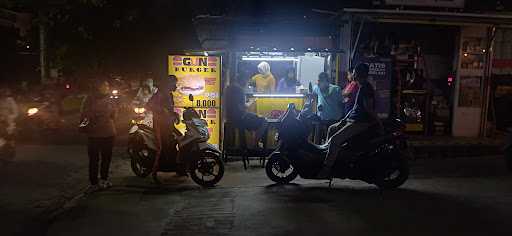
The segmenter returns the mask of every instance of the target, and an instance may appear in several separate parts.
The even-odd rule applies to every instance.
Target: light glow
[[[141,114],[145,112],[145,108],[140,107],[142,108],[137,107],[135,109],[134,107],[134,112],[138,114]]]
[[[242,61],[299,61],[299,59],[298,58],[290,57],[242,57]]]
[[[28,108],[27,114],[28,116],[32,116],[38,113],[39,111],[39,109],[37,108],[30,108],[29,110]]]
[[[304,95],[302,94],[253,94],[254,97],[293,97],[295,98],[300,97],[304,97]]]

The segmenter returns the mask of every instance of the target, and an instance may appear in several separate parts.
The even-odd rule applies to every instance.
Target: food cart
[[[253,134],[249,132],[234,132],[227,124],[224,129],[224,152],[226,157],[233,156],[241,156],[248,161],[248,156],[257,157],[264,157],[274,150],[278,143],[277,140],[279,123],[279,119],[286,111],[288,104],[293,103],[297,109],[301,109],[305,102],[307,92],[310,84],[315,86],[320,72],[326,72],[330,74],[332,78],[337,78],[337,54],[328,50],[317,50],[307,49],[300,52],[296,51],[292,48],[286,51],[277,51],[275,48],[269,51],[259,50],[257,47],[254,51],[240,52],[233,53],[234,79],[244,81],[243,84],[248,84],[245,95],[248,106],[248,111],[266,119],[269,124],[269,128],[266,137],[265,143],[258,145]],[[269,93],[258,93],[256,89],[251,85],[251,78],[258,73],[258,64],[262,62],[267,62],[270,66],[270,70],[277,84],[285,77],[290,70],[294,71],[297,82],[296,87],[294,92],[282,92],[277,90]],[[245,140],[240,139],[241,135],[245,135]]]
[[[336,52],[332,52],[327,49],[321,50],[306,49],[302,51],[296,51],[292,48],[286,51],[268,50],[260,50],[256,48],[254,51],[236,52],[217,51],[176,53],[168,56],[168,74],[178,76],[177,90],[174,94],[175,110],[180,116],[185,107],[194,107],[198,112],[208,123],[210,134],[209,143],[221,147],[225,158],[232,156],[240,156],[247,162],[249,157],[263,157],[269,154],[277,145],[277,132],[279,125],[279,119],[290,103],[294,103],[297,109],[301,109],[304,104],[309,85],[315,85],[320,72],[328,72],[336,81],[338,76],[337,69],[340,56]],[[297,85],[294,93],[281,93],[277,91],[270,93],[257,93],[250,84],[246,88],[245,98],[248,105],[248,111],[265,118],[270,125],[266,137],[266,142],[258,145],[252,132],[235,132],[222,118],[222,90],[227,79],[244,79],[248,81],[258,72],[257,65],[264,61],[269,63],[273,75],[277,83],[285,77],[286,71],[293,69],[297,79]],[[187,99],[190,93],[195,97],[193,103]],[[181,124],[176,127],[183,132],[185,125]],[[245,139],[240,138],[244,135]]]

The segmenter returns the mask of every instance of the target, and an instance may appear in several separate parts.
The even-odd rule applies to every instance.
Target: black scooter
[[[371,128],[367,132],[351,139],[343,145],[343,155],[349,156],[338,156],[331,172],[332,178],[361,180],[371,184],[374,184],[383,189],[390,189],[400,187],[409,177],[409,167],[405,159],[401,154],[407,147],[406,139],[402,132],[403,128],[402,122],[398,118],[384,122],[385,134],[381,135],[375,133],[376,128]],[[290,183],[298,176],[305,179],[315,179],[322,168],[329,145],[315,145],[307,140],[312,126],[312,121],[316,119],[316,115],[307,112],[309,108],[305,105],[299,116],[294,105],[290,104],[287,111],[281,119],[281,126],[279,130],[280,145],[270,156],[266,166],[266,174],[273,181],[280,184]]]
[[[198,113],[192,108],[188,106],[183,113],[183,121],[186,126],[186,132],[183,134],[173,127],[176,143],[169,144],[168,147],[177,147],[177,150],[171,150],[172,156],[159,158],[160,166],[159,172],[177,172],[177,165],[175,155],[178,155],[186,167],[187,172],[196,184],[207,187],[212,187],[222,179],[224,172],[224,164],[221,158],[221,152],[214,146],[208,143],[209,135],[208,130],[201,126]],[[152,168],[156,158],[157,148],[154,133],[152,128],[143,124],[134,124],[130,130],[129,135],[128,153],[131,159],[131,164],[132,170],[138,177],[146,177],[152,172]],[[160,183],[155,173],[153,176],[155,182]],[[190,95],[189,100],[193,101],[193,97]]]

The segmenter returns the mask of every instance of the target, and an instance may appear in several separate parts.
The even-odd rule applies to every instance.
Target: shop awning
[[[380,22],[399,23],[427,24],[440,25],[454,25],[458,26],[469,25],[473,25],[488,26],[493,25],[501,27],[512,27],[512,15],[502,14],[486,14],[472,13],[427,11],[407,10],[372,9],[345,8],[342,12],[354,15],[359,15],[364,17],[368,17],[373,20]]]
[[[227,49],[244,50],[252,48],[261,48],[262,50],[279,51],[285,51],[294,48],[297,50],[306,50],[310,48],[313,50],[322,50],[326,49],[333,50],[337,49],[336,38],[338,31],[337,24],[333,19],[322,17],[312,19],[294,16],[273,16],[268,18],[238,17],[233,17],[202,15],[194,18],[194,24],[196,32],[204,49]]]

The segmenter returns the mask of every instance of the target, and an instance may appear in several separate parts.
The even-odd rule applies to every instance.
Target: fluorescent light
[[[302,94],[253,94],[253,97],[291,97],[295,98],[304,97],[304,95]]]
[[[298,58],[290,57],[254,57],[242,57],[242,60],[245,61],[299,61]]]

